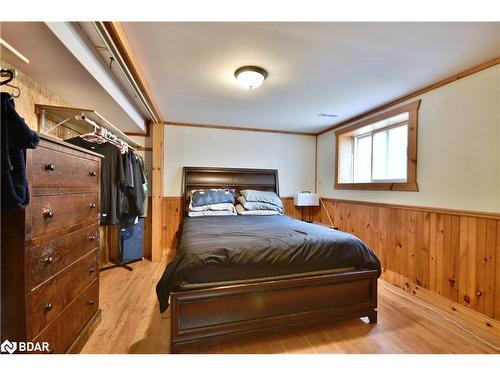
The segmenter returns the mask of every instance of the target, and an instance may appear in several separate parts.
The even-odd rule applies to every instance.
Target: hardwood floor
[[[379,287],[379,303],[378,324],[371,325],[357,319],[300,329],[295,329],[285,334],[264,335],[250,340],[241,340],[198,348],[197,353],[240,353],[244,354],[269,353],[422,353],[499,353],[480,340],[470,335],[428,308],[433,307],[381,281]],[[160,315],[154,287],[165,269],[166,259],[158,263],[142,262],[133,264],[133,272],[118,268],[101,273],[100,295],[102,311],[102,321],[83,349],[81,353],[169,353],[169,311]],[[500,338],[482,330],[444,312],[441,313],[494,345],[500,346]]]

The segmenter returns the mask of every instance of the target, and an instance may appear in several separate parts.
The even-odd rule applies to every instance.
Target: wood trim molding
[[[358,129],[363,127],[385,119],[402,113],[409,112],[420,109],[421,100],[417,100],[407,104],[393,109],[389,111],[382,113],[364,120],[351,126],[338,130],[335,134],[341,135]]]
[[[194,123],[171,121],[164,121],[164,125],[191,127],[202,128],[215,129],[230,130],[239,131],[260,132],[293,135],[312,136],[316,136],[316,133],[301,132],[270,129],[255,128],[235,126],[222,125],[214,124]]]
[[[500,56],[493,59],[466,70],[460,73],[456,74],[437,82],[390,101],[384,104],[361,113],[332,126],[316,134],[318,135],[323,134],[352,123],[358,121],[399,104],[416,97],[456,81],[483,70],[494,66],[500,64]]]
[[[307,132],[300,132],[272,129],[252,128],[214,124],[195,123],[172,121],[163,121],[164,125],[185,126],[194,127],[244,131],[265,132],[282,134],[318,136],[344,126],[377,114],[378,113],[411,99],[473,74],[494,66],[500,64],[500,56],[476,66],[432,84],[373,108],[343,121],[317,133]],[[108,30],[113,37],[119,34],[121,39],[123,37],[129,51],[133,56],[132,60],[135,61],[137,66],[130,64],[141,78],[139,81],[145,85],[145,95],[151,99],[151,104],[154,109],[156,114],[161,118],[161,113],[155,103],[142,73],[128,41],[119,22],[105,22],[106,26],[120,31],[120,33]],[[148,131],[145,135],[142,133],[125,133],[128,135],[143,136],[149,136],[149,127],[147,127]],[[122,45],[117,40],[117,45]]]
[[[140,146],[136,147],[137,152],[138,151],[142,151],[149,152],[153,151],[153,148],[151,147],[147,147]]]
[[[163,121],[162,114],[156,102],[137,58],[122,26],[120,22],[103,22],[104,26],[115,44],[131,73],[139,86],[141,91],[145,97],[159,122]]]
[[[153,146],[152,151],[153,152],[152,159],[152,216],[151,251],[151,261],[156,262],[160,261],[163,257],[162,238],[162,207],[163,185],[164,175],[163,177],[164,149],[164,127],[162,123],[152,124],[152,142]]]
[[[151,121],[147,120],[146,119],[145,124],[146,132],[124,132],[125,134],[129,136],[146,137],[150,137],[151,135]]]
[[[440,214],[446,214],[475,217],[480,218],[500,220],[500,213],[456,209],[446,208],[441,208],[421,206],[384,203],[351,200],[321,197],[321,200],[326,201],[351,204],[375,206],[416,211],[422,211]],[[178,200],[183,199],[181,195],[177,196],[164,196],[163,199],[168,200]],[[281,200],[292,200],[294,196],[281,196]]]
[[[335,190],[366,190],[389,191],[409,191],[418,192],[418,185],[416,182],[396,183],[393,182],[389,183],[335,183]]]
[[[326,201],[359,205],[364,205],[399,209],[403,209],[415,211],[419,211],[430,212],[440,214],[447,214],[490,219],[500,220],[500,213],[490,212],[486,212],[467,210],[444,208],[428,207],[422,206],[406,205],[398,204],[384,203],[361,201],[350,200],[331,198],[326,198],[322,197],[321,200]]]
[[[450,314],[466,321],[480,328],[500,336],[500,322],[485,315],[477,312],[472,309],[450,300],[437,294],[412,283],[408,284],[407,289],[402,289],[384,280],[379,279],[379,283],[382,287],[392,291],[397,294],[403,293],[407,293],[409,298],[417,298]]]

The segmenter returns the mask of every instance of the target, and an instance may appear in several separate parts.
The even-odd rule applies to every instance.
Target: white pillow
[[[189,206],[189,211],[208,211],[206,210],[215,211],[225,211],[223,210],[230,211],[234,211],[234,205],[230,203],[220,203],[208,205],[194,207],[191,200]]]
[[[247,210],[240,204],[239,203],[236,207],[236,212],[237,210],[238,215],[259,216],[264,216],[281,215],[280,213],[274,210]]]
[[[222,211],[204,210],[206,211],[192,211],[188,212],[188,216],[191,217],[195,217],[216,216],[233,216],[237,215],[237,214],[234,209],[234,205],[232,211],[230,211],[226,210]]]
[[[284,211],[283,207],[279,207],[273,204],[264,202],[248,202],[244,196],[239,196],[238,199],[239,203],[247,210],[251,211],[258,210],[266,210],[264,211],[271,210],[276,211],[283,215]]]

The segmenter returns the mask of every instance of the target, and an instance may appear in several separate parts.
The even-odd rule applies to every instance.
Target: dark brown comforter
[[[352,267],[358,270],[373,269],[380,271],[379,260],[366,244],[353,235],[321,226],[307,223],[285,216],[229,216],[225,217],[210,217],[186,218],[183,223],[177,254],[173,261],[169,264],[157,285],[156,290],[162,312],[167,309],[170,292],[181,281],[200,283],[277,276],[286,274]]]

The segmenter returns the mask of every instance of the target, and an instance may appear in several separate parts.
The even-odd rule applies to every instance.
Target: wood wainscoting
[[[418,296],[420,290],[425,289],[448,300],[471,309],[490,318],[500,321],[500,214],[440,209],[328,199],[322,200],[336,227],[343,231],[352,233],[368,244],[376,253],[382,264],[382,279],[407,291]],[[330,224],[324,208],[315,212],[315,221]]]
[[[169,259],[175,255],[177,244],[177,234],[183,219],[183,214],[184,214],[182,205],[183,197],[163,197],[161,210],[162,214],[161,222],[162,228],[161,245],[162,243],[163,254]]]
[[[364,241],[375,251],[381,262],[383,271],[382,279],[440,307],[447,305],[452,312],[462,316],[471,310],[483,315],[475,318],[488,328],[500,333],[500,323],[491,320],[500,321],[500,214],[463,211],[328,199],[322,198],[323,202],[330,215],[334,225],[343,231],[352,233]],[[162,202],[162,246],[167,257],[174,257],[176,245],[176,235],[183,217],[182,197],[163,197]],[[298,219],[302,217],[302,211],[293,205],[293,198],[284,196],[283,201],[286,214]],[[313,221],[325,224],[330,224],[325,208],[319,207],[310,209],[310,214]],[[309,212],[307,208],[303,213],[307,219]]]

